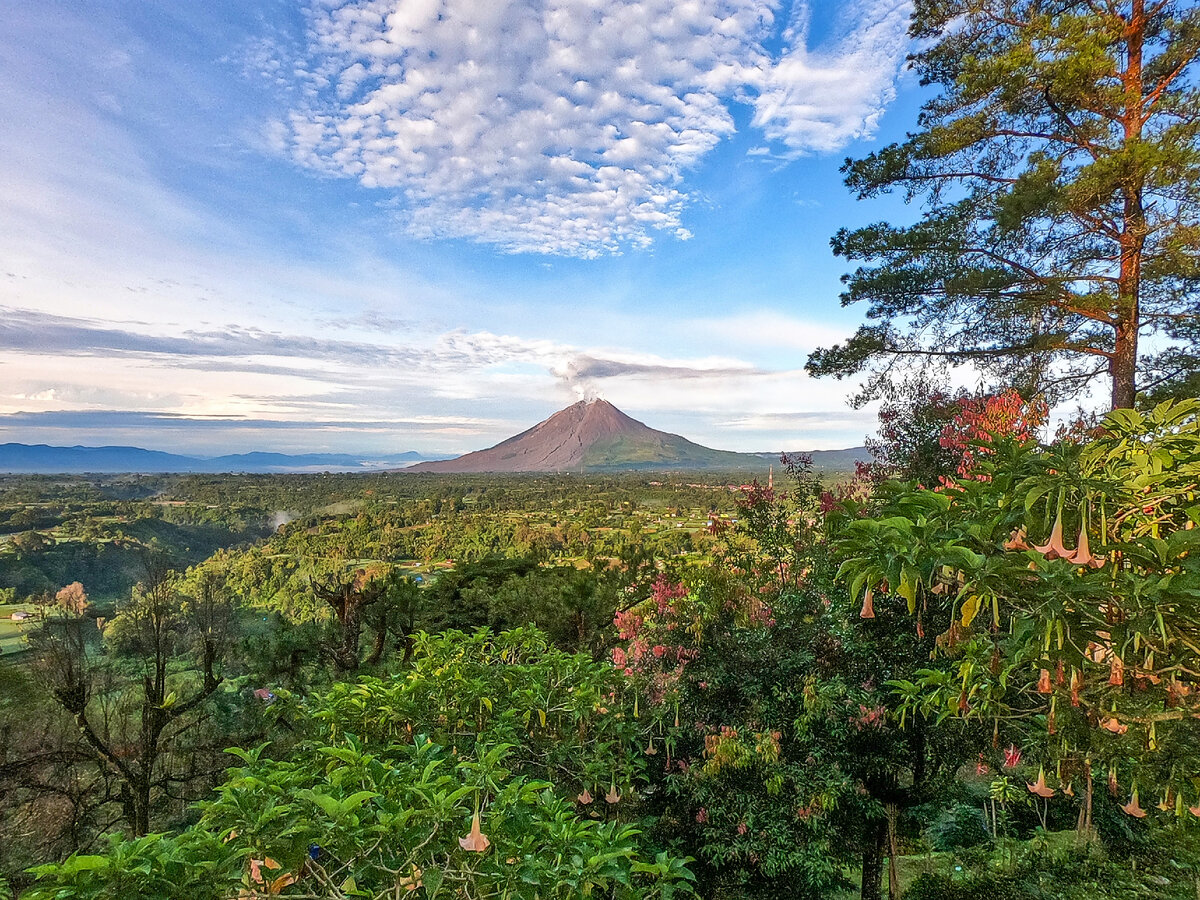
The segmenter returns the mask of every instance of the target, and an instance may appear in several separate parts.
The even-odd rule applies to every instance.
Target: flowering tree
[[[1028,400],[1015,390],[1009,389],[1000,393],[975,397],[961,396],[954,403],[954,416],[943,428],[938,442],[957,459],[956,472],[960,477],[975,477],[974,471],[980,457],[990,452],[990,445],[996,435],[1023,443],[1035,440],[1039,428],[1046,423],[1048,408],[1045,399],[1038,397]]]
[[[941,492],[894,489],[877,517],[851,522],[841,543],[848,558],[840,573],[856,596],[870,598],[874,607],[908,612],[915,632],[935,631],[940,662],[911,678],[894,680],[907,716],[976,719],[991,726],[990,753],[1013,741],[1042,774],[1028,789],[1040,795],[1078,798],[1081,828],[1090,828],[1096,781],[1122,799],[1125,812],[1136,818],[1157,816],[1141,802],[1152,791],[1163,816],[1200,816],[1200,749],[1200,564],[1194,558],[1200,539],[1196,486],[1200,471],[1200,401],[1192,400],[1147,411],[1117,410],[1104,419],[1101,436],[1089,442],[1064,442],[1047,449],[1012,438],[994,441],[993,452],[975,463],[981,478],[961,480]]]
[[[962,753],[945,734],[968,727],[955,722],[945,730],[902,731],[885,677],[914,669],[914,643],[900,615],[884,615],[864,623],[833,578],[836,564],[828,548],[822,491],[802,461],[794,461],[788,491],[753,484],[741,497],[737,531],[725,535],[723,563],[678,584],[661,580],[647,599],[617,618],[622,643],[613,658],[649,702],[668,708],[661,739],[644,751],[658,760],[662,789],[652,796],[662,832],[697,857],[701,878],[715,897],[823,896],[849,885],[852,868],[864,871],[862,897],[879,897],[881,862],[901,811],[926,796],[932,784],[952,773]]]
[[[60,589],[55,596],[56,603],[66,612],[75,616],[82,616],[87,606],[88,598],[82,584],[76,581]]]

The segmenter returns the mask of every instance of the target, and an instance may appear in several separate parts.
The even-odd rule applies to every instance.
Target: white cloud
[[[834,151],[852,140],[873,135],[884,109],[895,98],[895,83],[907,46],[906,35],[912,0],[855,0],[841,6],[837,37],[814,49],[808,47],[809,8],[799,3],[784,36],[787,48],[775,62],[751,80],[759,92],[754,101],[753,125],[763,130],[768,139],[781,143],[794,154]]]
[[[845,432],[841,384],[810,381],[803,372],[770,370],[729,355],[671,356],[481,331],[391,332],[369,341],[350,341],[225,326],[201,332],[141,322],[111,323],[4,308],[7,324],[0,332],[0,416],[83,413],[102,418],[119,413],[301,425],[305,422],[345,423],[347,438],[381,450],[390,434],[407,448],[464,451],[491,444],[531,425],[553,409],[585,396],[601,396],[650,419],[651,426],[676,430],[698,441],[732,449],[761,449],[773,445],[780,431],[809,438],[789,445],[814,447],[825,432]],[[798,396],[808,408],[837,414],[777,422],[765,428],[772,410],[794,408]],[[479,419],[480,408],[504,412],[496,418]],[[723,344],[714,333],[712,346]]]
[[[405,228],[418,237],[463,237],[511,251],[591,257],[649,245],[659,233],[688,239],[682,213],[689,199],[683,176],[734,130],[731,101],[752,102],[756,126],[791,153],[832,150],[873,131],[907,46],[904,31],[909,0],[860,0],[847,9],[835,37],[809,49],[806,1],[796,0],[776,58],[765,50],[784,0],[364,0],[320,0],[309,13],[309,95],[285,121],[270,124],[267,139],[302,165],[387,191]]]
[[[847,339],[853,332],[853,327],[840,327],[808,319],[802,319],[769,309],[760,309],[716,318],[696,318],[680,324],[680,327],[701,338],[722,340],[739,347],[752,348],[776,348],[806,352]]]

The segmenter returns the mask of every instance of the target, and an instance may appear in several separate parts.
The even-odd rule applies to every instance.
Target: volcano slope
[[[604,399],[578,402],[556,413],[529,429],[490,448],[466,454],[455,459],[416,464],[403,471],[410,472],[473,473],[535,472],[562,472],[586,470],[653,469],[766,469],[770,462],[763,456],[710,449],[677,435],[656,430],[630,417]]]

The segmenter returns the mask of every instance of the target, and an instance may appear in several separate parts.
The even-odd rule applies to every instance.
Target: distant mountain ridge
[[[438,473],[498,473],[646,470],[711,470],[765,472],[772,465],[779,465],[779,452],[744,453],[711,449],[678,435],[653,429],[603,400],[577,402],[524,431],[490,448],[450,459],[426,456],[414,451],[393,454],[363,455],[331,453],[288,454],[262,451],[213,457],[192,456],[128,446],[70,447],[16,443],[0,444],[0,473],[26,474],[199,473],[233,473],[374,472],[390,470]],[[834,473],[854,471],[856,461],[871,459],[865,446],[839,450],[807,451],[815,470]]]
[[[268,452],[254,452],[206,458],[126,446],[87,447],[83,446],[62,447],[40,444],[0,443],[0,472],[20,474],[137,473],[278,473],[316,471],[376,471],[400,467],[430,458],[413,451],[396,454],[362,455],[323,453],[291,454]]]
[[[778,454],[742,453],[712,449],[695,443],[679,435],[659,431],[633,419],[605,400],[578,401],[525,431],[487,449],[473,452],[450,460],[423,462],[407,468],[405,472],[456,473],[494,473],[677,469],[743,470],[764,471],[773,463],[778,463]],[[814,467],[829,471],[853,471],[855,459],[870,458],[864,447],[845,450],[812,452]]]

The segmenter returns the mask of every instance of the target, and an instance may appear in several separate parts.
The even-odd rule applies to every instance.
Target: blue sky
[[[0,440],[70,444],[122,443],[201,454],[240,451],[459,452],[490,445],[581,397],[602,396],[651,425],[723,449],[831,448],[858,444],[873,425],[873,413],[847,407],[850,384],[806,378],[807,352],[852,333],[860,313],[837,303],[844,262],[831,256],[828,240],[838,227],[910,215],[896,199],[857,204],[842,185],[837,166],[913,128],[922,92],[904,68],[908,0],[520,0],[343,0],[176,3],[52,1],[12,6],[0,40],[0,307]]]

